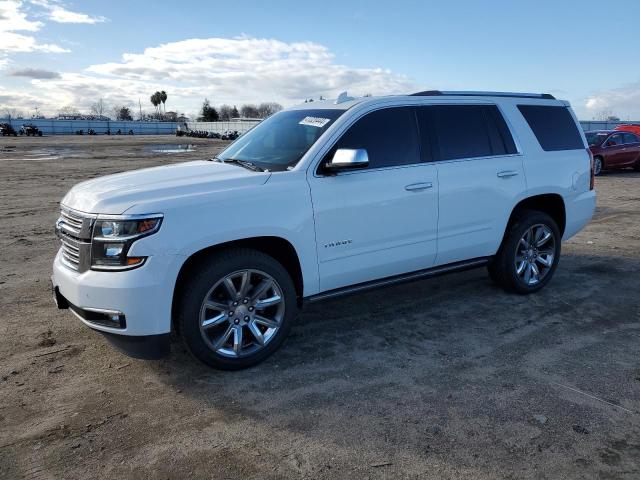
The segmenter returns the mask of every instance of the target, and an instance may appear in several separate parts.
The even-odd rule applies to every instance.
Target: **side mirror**
[[[334,171],[361,168],[367,167],[369,163],[368,154],[365,149],[338,149],[335,153],[331,161],[326,164],[325,168],[330,171]]]

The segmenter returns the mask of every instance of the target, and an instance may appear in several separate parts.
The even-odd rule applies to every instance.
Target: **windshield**
[[[274,114],[260,123],[233,143],[217,156],[220,160],[225,161],[238,160],[252,163],[262,168],[274,171],[283,170],[295,166],[302,157],[317,140],[344,111],[340,109],[306,109],[285,111]]]
[[[589,146],[598,146],[609,136],[610,132],[586,132],[585,135]]]

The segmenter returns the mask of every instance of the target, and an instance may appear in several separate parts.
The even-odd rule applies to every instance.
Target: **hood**
[[[183,197],[264,184],[271,174],[267,172],[254,172],[239,166],[209,161],[188,162],[137,170],[101,177],[80,183],[73,187],[60,202],[67,207],[88,213],[113,214],[121,214],[138,203],[151,203],[177,197]]]

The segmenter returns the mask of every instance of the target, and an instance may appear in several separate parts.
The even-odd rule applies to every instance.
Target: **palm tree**
[[[163,105],[165,114],[166,114],[166,101],[168,96],[166,92],[164,90],[158,93],[161,95],[159,97]]]
[[[150,102],[153,104],[156,109],[156,113],[157,112],[158,104],[159,104],[157,96],[157,92],[153,94],[152,94],[150,98]]]

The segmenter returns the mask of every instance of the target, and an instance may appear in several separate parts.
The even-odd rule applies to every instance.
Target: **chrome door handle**
[[[507,170],[505,171],[501,171],[497,173],[497,176],[500,178],[507,178],[515,176],[517,176],[519,173],[515,171]]]
[[[427,189],[434,187],[433,186],[432,182],[424,182],[422,183],[418,183],[410,184],[405,186],[405,190],[410,191],[421,191]]]

